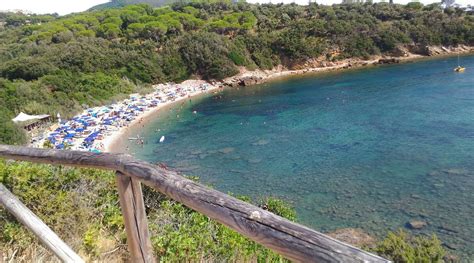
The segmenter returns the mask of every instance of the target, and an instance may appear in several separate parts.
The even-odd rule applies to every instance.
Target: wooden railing
[[[311,229],[278,216],[260,208],[185,178],[173,171],[161,168],[146,162],[137,160],[130,156],[122,154],[100,153],[32,148],[0,145],[0,157],[11,159],[41,163],[56,164],[114,170],[117,175],[117,183],[121,207],[124,218],[128,247],[133,262],[154,262],[149,235],[140,182],[149,186],[172,199],[225,225],[245,236],[293,261],[306,262],[390,262],[385,259],[337,240]],[[23,214],[14,213],[3,203],[6,209],[11,212],[22,222]],[[56,253],[52,247],[48,247]]]

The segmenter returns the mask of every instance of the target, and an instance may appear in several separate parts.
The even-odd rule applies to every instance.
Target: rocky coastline
[[[395,48],[391,53],[384,55],[376,56],[366,59],[353,58],[334,61],[329,60],[324,56],[308,60],[302,63],[297,64],[290,68],[280,65],[271,70],[256,70],[250,71],[242,67],[237,75],[224,79],[220,84],[227,87],[250,86],[264,83],[272,79],[295,75],[300,75],[304,74],[358,68],[369,66],[395,64],[414,60],[424,58],[474,53],[474,46],[461,45],[448,47],[442,46],[427,46],[405,45]]]

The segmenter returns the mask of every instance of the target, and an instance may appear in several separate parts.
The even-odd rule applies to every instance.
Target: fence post
[[[153,256],[153,252],[149,235],[148,226],[144,204],[141,185],[139,180],[125,175],[117,170],[116,175],[116,179],[122,212],[124,219],[125,226],[127,237],[127,242],[130,254],[131,254],[132,262],[141,262],[145,263],[156,262]]]
[[[49,249],[63,262],[72,262],[83,263],[84,261],[65,243],[42,221],[2,184],[0,182],[0,204],[16,218],[20,222],[36,235],[40,242]]]

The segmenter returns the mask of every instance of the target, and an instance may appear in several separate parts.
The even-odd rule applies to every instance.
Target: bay
[[[139,158],[147,161],[163,163],[188,175],[199,176],[202,182],[211,185],[220,191],[248,195],[257,198],[273,196],[285,199],[296,208],[300,222],[313,228],[324,232],[346,227],[360,228],[380,238],[399,228],[418,234],[436,233],[441,240],[456,253],[468,259],[474,259],[474,56],[465,56],[460,58],[467,71],[463,73],[452,72],[458,58],[433,59],[403,64],[286,79],[252,87],[227,89],[221,93],[179,104],[162,113],[139,132],[147,140],[144,146],[129,144],[129,150]],[[429,222],[422,230],[408,230],[405,224],[412,219]],[[158,143],[163,134],[166,138],[165,143]]]

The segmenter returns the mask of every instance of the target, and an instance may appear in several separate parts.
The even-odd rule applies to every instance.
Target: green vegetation
[[[77,169],[58,166],[40,165],[18,162],[7,162],[0,159],[0,182],[5,185],[64,240],[77,251],[91,259],[120,259],[126,256],[126,237],[115,185],[115,176],[113,172],[88,169]],[[149,188],[144,188],[144,194],[154,251],[166,262],[196,261],[204,259],[218,262],[255,259],[275,261],[284,261],[281,257],[205,216],[163,196]],[[38,244],[34,236],[5,211],[0,208],[0,246],[7,251],[19,250],[17,256],[31,254]],[[294,215],[294,211],[286,204],[274,198],[269,198],[259,204],[266,206],[268,210],[281,215]],[[115,254],[103,256],[105,253],[113,250],[119,248]],[[240,197],[246,201],[250,198]]]
[[[101,10],[109,8],[116,8],[123,7],[128,5],[143,4],[147,4],[154,7],[159,7],[172,4],[176,2],[184,3],[187,2],[191,2],[192,1],[175,0],[110,0],[112,1],[102,4],[100,4],[89,9],[92,10]],[[229,0],[224,1],[220,0],[192,0],[193,3],[194,2],[198,2],[211,3],[222,2],[231,3],[231,1]]]
[[[374,250],[374,252],[382,256],[395,262],[444,262],[443,259],[446,253],[439,240],[434,234],[431,238],[422,236],[414,237],[410,236],[405,232],[399,229],[398,233],[389,233],[386,239],[376,245],[378,246]]]
[[[243,3],[233,4],[226,2],[200,1],[175,3],[170,6],[155,8],[147,4],[129,5],[133,0],[121,0],[110,3],[120,8],[98,10],[60,17],[53,15],[26,15],[0,12],[0,119],[8,124],[0,128],[0,143],[21,143],[26,140],[20,129],[7,120],[22,111],[32,114],[52,114],[61,113],[63,117],[69,117],[85,107],[102,104],[130,93],[145,89],[151,84],[170,81],[180,81],[197,75],[205,79],[221,79],[237,73],[239,67],[270,69],[280,64],[292,67],[312,58],[336,60],[351,57],[365,57],[394,51],[399,45],[413,45],[422,49],[427,45],[474,45],[474,15],[457,9],[442,10],[436,5],[424,6],[418,3],[408,5],[364,4],[325,6],[314,4],[308,6],[288,5],[255,5]],[[154,4],[158,1],[139,1]]]
[[[89,169],[68,168],[60,166],[40,165],[22,162],[11,162],[0,160],[0,182],[9,189],[76,251],[89,260],[120,261],[126,259],[126,237],[115,185],[115,176],[113,172]],[[236,261],[279,262],[286,261],[278,255],[203,215],[193,211],[180,204],[165,197],[145,186],[144,196],[154,252],[165,262],[187,262],[202,261],[223,262]],[[404,232],[390,233],[386,239],[376,245],[374,252],[398,262],[439,262],[445,253],[437,238],[411,237]],[[0,246],[3,252],[10,256],[16,251],[16,258],[37,258],[42,257],[47,261],[53,257],[50,253],[40,249],[35,237],[6,211],[0,208]],[[273,198],[265,198],[255,204],[290,220],[296,220],[296,213],[290,206],[281,200]],[[244,201],[251,202],[249,197],[237,197]]]

